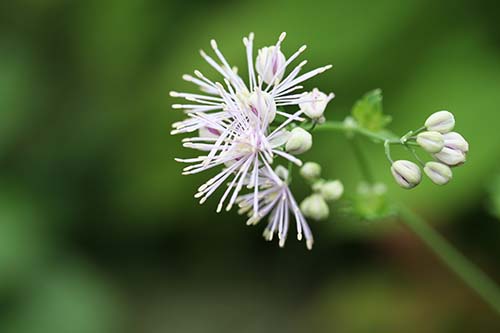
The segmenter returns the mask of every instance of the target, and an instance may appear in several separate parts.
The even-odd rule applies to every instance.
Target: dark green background
[[[200,207],[191,196],[208,174],[180,177],[181,167],[172,158],[192,156],[190,151],[180,149],[180,137],[169,136],[171,122],[182,119],[182,113],[171,109],[168,91],[195,89],[181,79],[182,74],[209,68],[198,55],[199,48],[209,49],[209,40],[214,37],[230,61],[246,72],[242,37],[255,31],[257,46],[270,45],[283,30],[289,33],[282,50],[288,55],[305,42],[309,47],[304,56],[312,67],[332,63],[334,69],[308,82],[306,88],[320,87],[337,95],[325,114],[330,120],[343,120],[355,100],[369,89],[383,88],[385,111],[394,117],[392,128],[399,134],[420,126],[430,113],[445,108],[456,114],[457,129],[469,140],[471,148],[466,165],[455,170],[453,183],[440,189],[427,180],[415,190],[405,191],[393,184],[382,147],[365,143],[378,178],[389,185],[390,195],[422,214],[491,276],[500,282],[500,223],[488,214],[487,185],[500,168],[500,40],[499,7],[495,1],[384,0],[380,1],[207,1],[113,0],[107,1],[5,0],[0,3],[0,332],[14,333],[243,332],[499,332],[500,318],[433,256],[412,233],[396,221],[373,223],[352,222],[335,213],[329,221],[310,223],[317,241],[311,253],[291,237],[284,250],[261,239],[262,225],[250,229],[236,213],[216,215],[214,199]],[[302,158],[322,162],[327,177],[344,179],[347,194],[353,192],[360,177],[350,149],[342,135],[322,133],[316,135],[314,149]],[[306,194],[304,186],[294,187],[299,200]]]

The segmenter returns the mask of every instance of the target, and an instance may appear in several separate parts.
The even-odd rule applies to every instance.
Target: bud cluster
[[[400,140],[404,145],[416,144],[433,157],[435,161],[422,162],[412,150],[421,165],[426,176],[434,183],[438,185],[445,185],[451,180],[453,175],[451,167],[455,167],[464,163],[469,149],[469,145],[462,135],[453,131],[455,124],[455,120],[453,114],[448,111],[443,110],[434,113],[427,118],[423,127],[415,132],[411,131]],[[421,182],[422,176],[420,168],[416,163],[406,160],[399,160],[392,162],[391,171],[396,182],[403,188],[410,189],[416,186]]]
[[[329,215],[330,210],[329,209],[328,203],[336,201],[342,196],[344,189],[342,182],[338,180],[327,180],[320,178],[321,174],[321,167],[319,164],[312,162],[306,162],[300,170],[301,176],[309,182],[313,191],[313,193],[302,201],[300,205],[300,209],[305,216],[315,220],[319,220],[326,219]]]

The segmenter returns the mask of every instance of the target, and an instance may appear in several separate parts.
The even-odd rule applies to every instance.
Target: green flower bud
[[[418,185],[421,181],[421,172],[419,167],[414,163],[410,161],[404,160],[398,160],[393,163],[391,167],[391,171],[394,178],[398,184],[402,187],[406,189],[410,189]]]
[[[436,131],[427,131],[421,133],[417,135],[417,139],[416,140],[419,145],[425,150],[430,153],[436,153],[442,150],[444,146],[444,139],[442,134]]]
[[[438,185],[444,185],[448,183],[452,178],[452,172],[449,166],[442,163],[432,161],[426,163],[424,169],[425,174],[430,178],[432,182]]]
[[[329,209],[327,204],[321,195],[317,194],[313,194],[303,200],[300,205],[300,209],[305,216],[312,219],[316,220],[320,220],[325,219],[329,216]]]
[[[333,201],[337,200],[342,196],[344,189],[342,182],[338,180],[334,180],[332,181],[328,181],[323,184],[322,185],[320,189],[320,193],[326,201]]]
[[[300,170],[300,173],[302,177],[308,180],[313,180],[319,178],[321,173],[321,166],[318,164],[314,162],[306,162],[302,167]]]
[[[286,151],[292,154],[301,154],[307,151],[311,148],[312,144],[312,135],[308,132],[302,128],[296,127],[290,132],[290,136],[285,146]]]
[[[453,114],[448,111],[444,110],[433,113],[431,116],[429,116],[425,122],[425,127],[430,131],[436,131],[442,133],[448,133],[453,129],[455,124],[455,120]]]
[[[279,165],[275,168],[275,172],[278,177],[282,180],[286,182],[288,178],[289,174],[289,173],[288,169],[281,165]]]

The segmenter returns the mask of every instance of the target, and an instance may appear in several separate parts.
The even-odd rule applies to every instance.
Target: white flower
[[[430,131],[436,131],[441,133],[445,133],[449,132],[454,129],[455,124],[455,120],[453,114],[448,111],[444,110],[433,113],[431,116],[429,116],[425,122],[425,127]]]
[[[183,175],[192,174],[219,167],[221,171],[198,188],[195,196],[203,204],[219,187],[226,187],[217,207],[218,213],[225,206],[229,211],[244,187],[251,189],[251,211],[254,218],[258,218],[264,209],[262,200],[262,189],[269,185],[261,182],[262,169],[269,171],[273,176],[267,175],[267,179],[279,180],[272,170],[271,166],[277,156],[301,166],[303,162],[283,150],[292,134],[285,129],[290,123],[304,121],[301,109],[294,113],[278,111],[278,107],[296,106],[305,101],[301,83],[329,69],[331,65],[322,67],[300,74],[307,61],[302,61],[286,74],[286,70],[307,47],[302,46],[287,59],[280,50],[281,44],[287,34],[282,33],[275,45],[260,50],[255,65],[253,51],[253,33],[243,39],[248,67],[248,85],[238,74],[237,69],[231,66],[219,49],[214,39],[210,42],[215,58],[202,51],[200,56],[222,76],[220,81],[208,79],[198,70],[194,70],[194,75],[184,75],[183,79],[200,87],[201,93],[184,93],[172,91],[170,96],[185,99],[185,104],[173,104],[173,109],[183,109],[188,119],[174,123],[171,134],[188,133],[197,133],[194,137],[184,138],[182,146],[204,152],[197,157],[175,160],[191,164],[183,169]],[[305,234],[308,244],[312,244],[312,237],[303,217],[299,212],[296,218]],[[286,120],[271,126],[277,114]],[[289,190],[280,188],[280,193],[290,197]],[[289,205],[296,205],[295,201],[289,198]]]
[[[438,185],[444,185],[448,183],[452,178],[452,172],[450,168],[446,165],[442,163],[432,161],[426,163],[424,169],[425,174],[430,178],[432,182]]]
[[[266,240],[271,241],[276,232],[279,240],[279,246],[283,247],[285,243],[291,219],[295,219],[297,231],[297,239],[300,241],[305,236],[307,249],[311,249],[314,241],[310,228],[300,210],[298,205],[287,184],[288,172],[283,168],[274,172],[268,167],[263,167],[259,173],[259,183],[263,190],[257,194],[253,193],[240,196],[237,201],[240,208],[239,214],[247,213],[250,218],[247,221],[247,225],[255,225],[263,218],[269,215],[269,222],[265,229],[263,234]],[[255,201],[259,202],[257,206],[261,207],[257,214],[253,209]],[[282,178],[278,177],[277,173],[281,174]]]
[[[304,101],[299,104],[300,108],[309,118],[314,119],[320,119],[323,115],[329,101],[334,98],[333,92],[328,95],[320,91],[316,88],[314,88],[313,91],[308,93],[304,95]]]
[[[410,189],[418,185],[421,181],[421,172],[419,167],[414,163],[410,161],[404,160],[399,160],[392,163],[391,170],[393,176],[397,183],[403,188]]]
[[[262,97],[265,104],[271,104],[270,100],[274,101],[273,107],[292,105],[298,105],[304,101],[304,93],[295,93],[303,88],[300,84],[305,81],[331,68],[331,65],[324,66],[299,75],[307,61],[303,61],[286,75],[285,70],[306,48],[305,44],[301,47],[285,61],[281,55],[280,47],[287,34],[281,34],[275,46],[270,47],[260,53],[270,55],[259,57],[257,67],[264,61],[272,65],[271,69],[274,74],[271,79],[267,76],[258,80],[254,67],[253,52],[253,42],[254,36],[252,32],[248,37],[243,38],[243,42],[246,48],[246,53],[249,77],[248,86],[237,73],[236,69],[232,68],[219,49],[214,39],[210,42],[216,57],[215,59],[208,55],[204,51],[200,51],[201,56],[222,76],[225,87],[220,83],[210,80],[197,70],[194,71],[195,76],[184,74],[183,79],[197,85],[204,94],[171,92],[172,97],[184,98],[187,102],[186,104],[173,104],[173,109],[183,109],[191,119],[175,123],[172,134],[192,132],[207,125],[204,119],[199,118],[200,113],[214,115],[213,120],[217,122],[233,121],[236,108],[243,109],[250,109],[255,99],[253,93],[259,90],[263,93]],[[268,112],[270,123],[274,118],[274,109],[271,108]],[[288,118],[293,116],[285,112],[275,111],[276,113]],[[303,120],[297,116],[294,120]],[[273,56],[274,52],[278,56]]]

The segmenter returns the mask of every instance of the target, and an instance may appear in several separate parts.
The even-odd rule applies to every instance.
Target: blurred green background
[[[328,221],[311,224],[317,242],[312,252],[290,237],[285,249],[261,239],[262,225],[250,229],[236,213],[216,215],[214,199],[200,207],[191,196],[207,174],[181,178],[181,166],[173,161],[174,156],[191,156],[189,151],[180,149],[180,137],[170,137],[170,124],[183,116],[170,108],[169,90],[194,90],[180,75],[209,68],[198,55],[199,48],[209,49],[209,40],[214,37],[229,60],[242,69],[246,68],[241,38],[254,30],[258,48],[273,43],[282,30],[289,34],[282,49],[288,55],[305,42],[310,67],[333,63],[334,69],[308,82],[306,88],[318,87],[337,94],[327,111],[328,119],[343,120],[356,98],[375,87],[384,89],[384,109],[395,118],[391,128],[402,134],[421,125],[429,114],[445,107],[456,114],[457,128],[472,144],[467,164],[455,171],[453,183],[439,189],[428,181],[409,193],[394,186],[381,147],[365,143],[379,180],[389,183],[390,195],[415,209],[493,278],[500,283],[500,222],[491,214],[488,191],[492,177],[500,171],[500,42],[499,5],[494,1],[421,0],[339,1],[227,1],[95,0],[79,1],[51,0],[7,0],[0,2],[0,332],[11,333],[290,332],[500,332],[500,318],[445,267],[410,231],[396,221],[371,223],[357,222],[337,214]],[[354,191],[360,175],[345,139],[339,134],[317,133],[314,148],[303,159],[322,162],[327,177],[344,179],[347,193]],[[296,189],[299,201],[306,193],[300,185]]]

